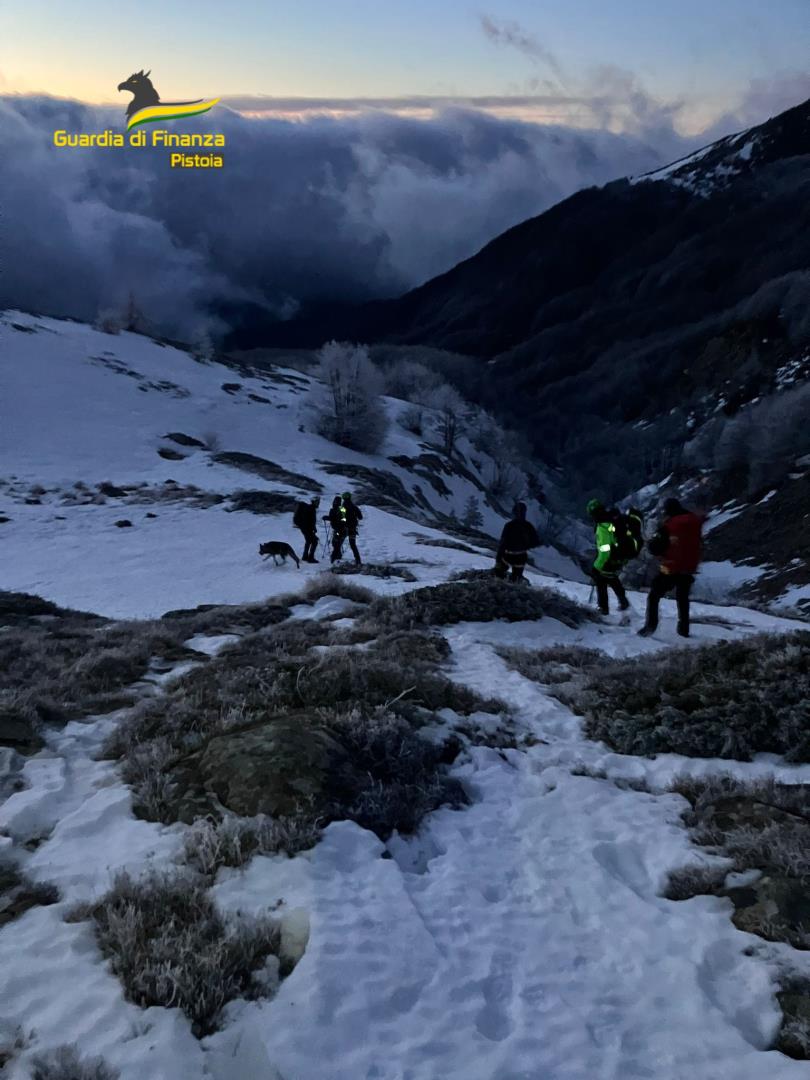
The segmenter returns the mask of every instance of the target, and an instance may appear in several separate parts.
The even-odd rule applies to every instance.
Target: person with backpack
[[[637,632],[644,637],[653,635],[658,625],[660,599],[674,589],[678,613],[677,632],[681,637],[690,637],[690,594],[701,555],[703,516],[687,510],[676,498],[668,498],[664,504],[664,518],[658,530],[648,543],[648,550],[660,560],[659,572],[652,582],[648,597],[645,626]]]
[[[300,530],[304,537],[304,550],[302,556],[302,562],[317,563],[315,552],[318,546],[317,523],[317,512],[320,500],[318,496],[313,496],[309,503],[298,502],[293,517],[293,525]]]
[[[495,575],[503,579],[510,573],[510,580],[515,583],[522,581],[525,567],[528,561],[528,551],[540,544],[540,538],[534,526],[526,520],[527,507],[524,502],[517,502],[514,507],[512,519],[506,523],[503,529],[496,557]]]
[[[619,574],[628,561],[639,554],[642,544],[642,516],[634,507],[626,514],[606,509],[599,499],[591,499],[587,505],[587,512],[594,525],[597,554],[589,572],[596,589],[599,610],[604,615],[609,614],[608,589],[612,590],[616,596],[620,611],[626,611],[630,606]]]
[[[345,528],[345,534],[348,538],[350,547],[357,566],[361,566],[362,560],[357,545],[357,537],[359,524],[363,517],[362,511],[354,503],[350,492],[343,492],[341,511]]]
[[[331,529],[331,536],[332,544],[330,561],[334,564],[341,556],[343,543],[346,537],[345,522],[342,513],[341,497],[339,495],[334,498],[329,513],[322,518]]]
[[[342,556],[342,549],[347,537],[357,566],[361,565],[361,559],[356,541],[359,524],[363,517],[362,512],[353,502],[351,493],[346,492],[341,496],[336,496],[328,515],[323,519],[328,521],[332,529],[332,544],[331,561],[334,565]]]

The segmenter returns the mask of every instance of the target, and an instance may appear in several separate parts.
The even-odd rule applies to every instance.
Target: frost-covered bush
[[[31,1070],[31,1080],[118,1080],[120,1073],[109,1066],[103,1059],[94,1057],[81,1058],[74,1046],[65,1045],[54,1050],[47,1054],[38,1056],[33,1060]]]
[[[783,635],[759,635],[740,641],[722,642],[700,648],[673,650],[633,660],[615,661],[599,670],[574,698],[575,708],[585,716],[587,734],[623,753],[647,755],[670,752],[693,756],[720,757],[747,760],[760,751],[785,755],[789,761],[810,761],[810,632]]]
[[[195,1034],[201,1037],[215,1030],[219,1012],[228,1001],[245,996],[259,996],[262,987],[254,977],[270,955],[278,953],[280,934],[277,924],[269,919],[227,920],[218,913],[205,887],[181,874],[148,877],[137,881],[125,873],[119,873],[108,893],[83,913],[93,918],[98,942],[130,1000],[143,1007],[155,1005],[180,1008],[188,1016]]]
[[[784,1016],[774,1047],[782,1053],[798,1060],[810,1060],[810,978],[805,974],[794,972],[783,977],[777,997]]]
[[[467,798],[459,782],[448,777],[442,768],[443,748],[420,737],[406,720],[384,708],[371,711],[354,709],[332,720],[332,728],[348,751],[350,768],[335,778],[341,804],[346,807],[345,816],[385,839],[395,830],[404,833],[414,832],[426,814],[444,804],[459,807],[466,804]],[[358,785],[357,777],[363,777],[362,785]]]
[[[382,381],[378,371],[369,358],[367,349],[362,346],[333,341],[323,346],[319,353],[318,377],[325,385],[324,402],[317,415],[317,427],[319,434],[338,444],[361,452],[372,453],[378,449],[385,437],[388,422],[381,399]]]
[[[228,815],[220,821],[200,819],[194,823],[185,838],[186,859],[207,875],[214,875],[221,866],[238,867],[248,862],[255,855],[285,854],[293,856],[314,846],[320,837],[320,823],[305,813],[273,819],[263,815],[250,819]]]
[[[403,429],[419,436],[423,435],[425,415],[423,407],[415,404],[403,410],[399,416],[399,422]]]
[[[588,610],[551,589],[522,587],[487,576],[477,580],[448,582],[412,591],[396,597],[379,598],[370,606],[367,617],[369,621],[389,630],[415,628],[433,625],[450,625],[465,621],[481,622],[497,620],[515,621],[536,620],[546,617],[557,619],[568,626],[579,626],[589,618]]]
[[[686,867],[670,872],[663,894],[666,898],[677,901],[690,899],[699,895],[712,895],[721,889],[729,872],[729,868],[700,864]]]
[[[325,596],[337,596],[343,599],[360,604],[369,604],[376,595],[368,589],[355,583],[343,580],[344,575],[334,571],[318,575],[304,590],[301,595],[303,599],[313,602]]]
[[[510,667],[525,677],[541,684],[557,684],[569,682],[584,671],[589,671],[611,662],[597,650],[576,646],[555,646],[537,650],[532,650],[513,647],[501,647],[497,651]]]
[[[443,675],[437,668],[447,655],[447,643],[428,634],[396,631],[368,643],[362,650],[336,645],[346,635],[319,621],[300,620],[243,639],[171,684],[164,695],[145,703],[119,724],[105,751],[109,756],[122,758],[123,776],[132,787],[136,810],[153,821],[189,820],[187,789],[199,790],[192,761],[214,740],[241,739],[262,729],[289,748],[290,764],[285,773],[294,784],[296,768],[312,772],[312,755],[329,754],[329,774],[348,769],[363,779],[341,793],[329,795],[319,770],[314,780],[320,799],[311,816],[331,820],[359,815],[364,821],[374,816],[353,806],[366,787],[390,784],[394,796],[399,768],[378,774],[364,763],[358,766],[358,744],[344,718],[374,716],[379,708],[406,720],[416,729],[440,709],[448,708],[465,715],[480,711],[501,712],[506,708],[498,701],[487,701]],[[432,774],[423,780],[429,803],[442,785]],[[206,795],[201,793],[203,808],[194,814],[205,816]],[[391,753],[399,755],[398,743],[391,741]],[[291,728],[288,717],[297,717]],[[249,812],[232,806],[239,814]],[[413,805],[426,805],[424,798]]]

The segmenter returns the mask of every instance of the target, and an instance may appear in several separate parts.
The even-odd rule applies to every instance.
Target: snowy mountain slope
[[[678,644],[669,601],[656,640],[634,635],[644,597],[632,591],[633,626],[610,619],[569,626],[550,616],[531,622],[465,622],[441,630],[452,651],[446,672],[453,680],[511,707],[508,748],[468,744],[451,769],[472,800],[467,808],[431,813],[416,836],[382,841],[350,821],[331,824],[315,848],[293,858],[257,856],[242,868],[221,868],[211,892],[220,911],[258,916],[273,911],[304,954],[273,997],[227,1005],[221,1030],[198,1041],[178,1008],[139,1008],[125,998],[86,921],[64,921],[76,904],[102,895],[117,870],[170,869],[182,862],[187,825],[162,825],[136,818],[117,765],[97,759],[105,739],[125,718],[127,710],[87,718],[50,731],[43,751],[16,761],[0,816],[0,852],[17,856],[30,879],[58,886],[59,902],[35,907],[0,929],[0,1050],[17,1041],[6,1069],[10,1080],[28,1080],[35,1053],[72,1042],[82,1055],[100,1055],[127,1080],[655,1080],[800,1079],[807,1066],[768,1049],[781,1022],[774,980],[788,952],[733,927],[728,901],[708,896],[677,903],[660,896],[669,870],[711,858],[691,845],[679,817],[686,805],[681,796],[620,789],[609,778],[631,778],[661,789],[678,774],[772,776],[786,783],[810,782],[810,768],[761,754],[750,764],[661,754],[652,759],[621,755],[584,737],[580,720],[543,687],[507,667],[497,647],[584,646],[614,657],[655,654]],[[419,454],[417,440],[397,429],[378,459],[348,453],[299,428],[311,382],[294,371],[249,378],[131,335],[111,338],[79,325],[13,315],[0,326],[5,486],[0,511],[1,588],[23,589],[64,603],[130,619],[204,603],[258,600],[302,587],[308,572],[258,563],[256,545],[271,536],[295,541],[288,512],[273,516],[229,510],[236,487],[298,496],[294,480],[270,480],[218,463],[202,448],[163,438],[168,432],[219,443],[219,452],[253,453],[333,492],[337,480],[318,461],[383,469],[414,493],[419,482],[436,518],[432,527],[372,505],[360,544],[374,562],[401,560],[418,581],[362,580],[382,595],[445,581],[457,570],[491,565],[491,554],[428,544],[458,542],[441,524],[476,488],[469,480],[447,475],[448,497],[387,457]],[[696,604],[693,645],[794,628],[793,622],[745,609]],[[544,549],[530,579],[587,605],[589,586],[569,579],[562,557]],[[351,608],[329,594],[314,605],[293,607],[293,618],[352,620]],[[181,666],[138,683],[141,702],[158,695]],[[462,730],[461,718],[445,709],[433,719],[436,731]],[[192,640],[201,653],[214,653],[234,639],[220,635]],[[93,502],[103,481],[130,491]],[[416,505],[402,511],[429,520],[430,510]],[[160,458],[159,448],[184,455],[182,460]],[[608,778],[574,775],[584,766]],[[77,479],[89,487],[68,496]]]
[[[169,869],[181,860],[185,826],[161,826],[133,819],[128,791],[111,763],[94,759],[120,714],[70,724],[23,766],[24,787],[0,806],[6,848],[44,837],[25,858],[29,877],[58,885],[61,902],[33,909],[0,931],[0,981],[6,1031],[24,1031],[24,1050],[11,1062],[10,1080],[24,1080],[32,1053],[67,1041],[119,1068],[122,1080],[273,1080],[469,1080],[503,1080],[540,1076],[553,1080],[680,1080],[686,1074],[704,1080],[720,1075],[760,1080],[764,1069],[777,1080],[799,1080],[807,1065],[767,1051],[780,1021],[772,980],[778,955],[751,950],[758,940],[733,928],[725,902],[703,897],[680,905],[659,896],[668,871],[699,859],[678,819],[685,804],[678,795],[652,796],[572,773],[584,766],[665,786],[678,774],[707,775],[722,769],[744,777],[772,775],[787,783],[810,782],[810,766],[787,766],[765,756],[749,765],[662,755],[653,761],[614,754],[582,738],[579,721],[542,688],[504,667],[493,646],[579,644],[620,656],[661,648],[613,624],[571,629],[551,619],[534,624],[463,624],[446,632],[454,657],[449,673],[462,684],[491,693],[493,687],[512,707],[523,746],[505,751],[472,747],[453,770],[474,798],[466,811],[438,810],[413,840],[394,836],[387,845],[352,823],[334,823],[314,850],[294,858],[257,856],[244,869],[220,871],[213,893],[220,910],[260,915],[271,908],[306,945],[302,959],[272,999],[230,1004],[222,1030],[198,1043],[178,1010],[134,1007],[104,963],[87,922],[64,922],[65,913],[105,890],[116,870]],[[698,641],[733,637],[792,624],[747,611],[714,608],[726,625],[697,622]],[[564,592],[584,599],[584,586],[560,584]]]
[[[0,319],[0,463],[0,537],[3,587],[40,594],[61,604],[113,616],[156,616],[169,609],[258,598],[268,590],[283,592],[298,583],[305,569],[273,567],[257,558],[260,541],[282,539],[301,549],[301,537],[290,521],[293,501],[321,492],[321,515],[328,511],[333,494],[352,489],[366,513],[359,542],[369,562],[432,556],[433,549],[405,535],[414,532],[437,538],[430,525],[446,527],[452,514],[460,518],[471,495],[478,501],[486,534],[498,536],[504,519],[486,496],[480,470],[469,456],[456,466],[444,465],[434,450],[393,422],[383,451],[374,457],[345,450],[314,434],[310,408],[317,390],[310,378],[286,369],[245,376],[221,365],[196,362],[186,353],[135,334],[108,335],[77,323],[8,313]],[[279,495],[284,509],[273,515],[234,512],[233,492],[245,489]],[[547,568],[575,572],[569,561],[550,548],[539,555]],[[492,541],[482,534],[478,546],[488,560]],[[394,417],[404,404],[388,398],[385,406]],[[271,462],[292,474],[275,481]],[[103,483],[120,492],[106,497],[97,490]],[[258,462],[226,456],[251,454]],[[131,520],[133,527],[115,527],[120,520]],[[474,459],[486,470],[485,454]],[[369,505],[369,499],[399,513]]]
[[[806,154],[810,145],[810,102],[805,102],[750,129],[726,136],[667,166],[636,178],[634,182],[651,181],[667,181],[674,185],[683,187],[704,198],[726,187],[734,180],[770,163]]]

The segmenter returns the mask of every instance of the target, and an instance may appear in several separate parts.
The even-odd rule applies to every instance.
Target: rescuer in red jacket
[[[678,612],[677,633],[683,637],[688,637],[690,628],[690,593],[701,555],[701,535],[704,517],[685,509],[677,499],[667,499],[664,505],[664,518],[658,531],[648,543],[648,549],[660,559],[659,573],[653,580],[648,598],[645,625],[638,633],[642,636],[649,636],[657,630],[660,599],[674,589]]]

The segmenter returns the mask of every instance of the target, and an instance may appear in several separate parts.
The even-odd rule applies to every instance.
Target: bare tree
[[[448,456],[452,456],[458,439],[464,428],[465,402],[458,392],[447,384],[442,384],[430,393],[426,403],[436,414],[436,429],[441,441],[442,448]]]
[[[325,401],[317,416],[317,430],[323,436],[340,445],[363,452],[375,452],[384,439],[388,424],[387,418],[379,398],[382,382],[378,371],[372,363],[364,346],[332,341],[322,347],[318,354],[319,362],[317,374],[325,385]]]

